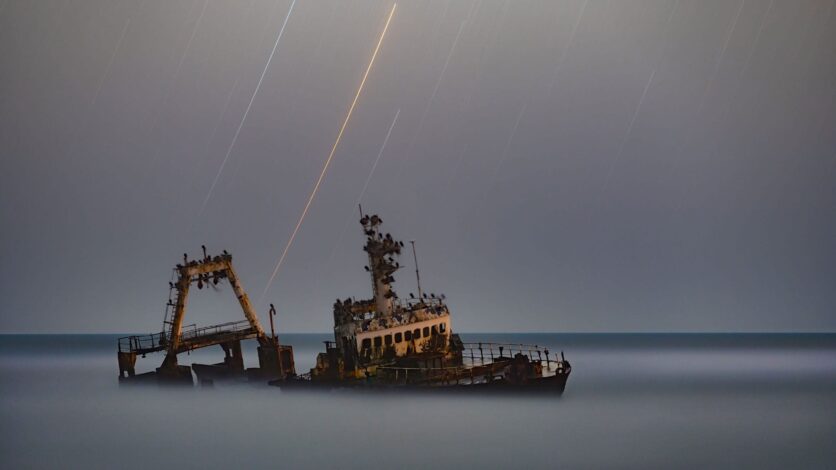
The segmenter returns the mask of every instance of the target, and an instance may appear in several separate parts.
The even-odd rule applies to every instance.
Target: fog
[[[287,392],[260,384],[217,384],[210,388],[180,389],[118,385],[114,335],[39,335],[17,336],[0,335],[0,460],[6,468],[71,467],[99,468],[200,467],[367,468],[384,464],[401,468],[508,468],[606,468],[826,468],[833,460],[836,349],[833,336],[649,335],[467,335],[466,341],[535,342],[566,353],[574,368],[563,397],[426,393],[365,393],[357,391]],[[298,371],[309,369],[326,335],[290,335],[282,340],[294,345]],[[218,362],[224,355],[219,347],[179,356],[181,364]],[[138,359],[139,369],[159,366],[161,354]],[[243,350],[250,363],[255,359],[253,347]]]

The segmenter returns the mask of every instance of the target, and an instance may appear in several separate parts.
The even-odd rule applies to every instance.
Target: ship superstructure
[[[444,296],[422,291],[413,242],[412,248],[419,292],[400,299],[393,287],[395,274],[400,268],[399,258],[406,245],[381,230],[382,220],[378,215],[366,215],[361,213],[360,222],[365,238],[364,250],[369,258],[366,268],[371,280],[373,297],[365,300],[345,299],[336,301],[333,308],[334,326],[334,341],[326,341],[326,351],[318,355],[315,368],[297,380],[275,384],[282,386],[315,385],[381,388],[412,388],[463,387],[551,391],[561,394],[572,368],[562,355],[552,358],[548,349],[524,344],[464,343],[453,331],[451,313]]]
[[[404,243],[381,231],[382,219],[377,215],[362,215],[360,220],[366,240],[363,250],[368,254],[368,265],[364,267],[370,275],[373,297],[365,300],[337,299],[333,306],[334,328],[334,342],[327,342],[327,352],[319,355],[316,368],[312,372],[312,377],[334,379],[365,377],[370,368],[385,364],[409,362],[416,366],[435,367],[461,364],[462,343],[458,336],[453,333],[450,312],[443,295],[427,294],[422,291],[419,284],[418,295],[410,294],[408,298],[400,298],[393,288],[395,272],[402,268],[398,260],[405,247]]]

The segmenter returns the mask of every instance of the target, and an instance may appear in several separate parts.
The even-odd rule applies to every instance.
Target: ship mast
[[[361,207],[361,218],[360,222],[367,239],[363,249],[368,253],[369,264],[366,268],[370,273],[374,295],[375,305],[377,313],[384,317],[391,317],[394,310],[394,300],[398,296],[391,287],[394,280],[392,275],[400,266],[395,258],[400,254],[403,243],[395,240],[388,233],[384,235],[380,232],[379,227],[382,223],[382,219],[376,215],[363,215]]]

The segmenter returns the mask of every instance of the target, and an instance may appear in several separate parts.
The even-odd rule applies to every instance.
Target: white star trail
[[[95,91],[94,96],[90,104],[94,106],[100,93],[101,89],[109,75],[114,60],[120,49],[129,27],[131,21],[130,17],[126,22],[119,39],[110,58],[100,81]]]
[[[724,56],[745,4],[745,0],[741,0],[740,5],[729,30],[726,34],[723,45],[715,62],[714,70],[706,83],[696,110],[694,119],[697,119],[700,115],[715,78],[723,61]],[[677,166],[685,147],[689,144],[691,135],[693,131],[694,125],[692,124],[686,131],[680,145],[674,153],[671,164],[668,171],[672,171]]]
[[[669,30],[670,25],[678,9],[679,5],[679,0],[673,0],[673,5],[669,14],[666,20],[661,33],[662,44],[660,48],[660,52],[659,57],[656,62],[657,66],[664,58],[669,42],[667,38]]]
[[[804,70],[804,84],[802,89],[807,89],[810,85],[809,80],[814,75],[809,72],[811,68],[817,61],[813,59],[817,48],[812,45],[807,46],[811,36],[814,38],[821,38],[822,32],[815,29],[813,25],[817,18],[812,18],[805,27],[807,31],[804,36],[804,38],[801,42],[802,48],[806,47],[807,51],[805,58],[800,63]],[[823,26],[826,30],[835,5],[836,5],[836,0],[832,0],[825,15],[821,17],[823,20]]]
[[[413,138],[405,157],[401,163],[398,175],[401,174],[411,154],[415,144],[423,129],[425,121],[428,115],[429,111],[442,82],[451,59],[453,55],[462,32],[466,24],[467,20],[463,20],[461,23],[457,33],[449,51],[439,76],[425,107],[420,119]]]
[[[275,41],[274,45],[263,70],[235,133],[215,177],[205,198],[198,214],[198,218],[203,213],[220,178],[227,163],[242,128],[251,109],[258,92],[277,49],[297,0],[293,0]]]
[[[497,178],[500,170],[505,161],[508,152],[511,146],[518,129],[519,125],[527,107],[527,102],[521,108],[518,114],[511,132],[499,160],[495,166],[491,179],[491,183],[489,187],[493,185]]]
[[[179,60],[174,73],[169,81],[163,96],[161,110],[150,131],[153,136],[162,121],[161,112],[169,102],[169,98],[172,91],[175,86],[184,62],[187,56],[196,33],[200,25],[208,4],[208,0],[205,0],[204,5],[193,27],[189,38]],[[152,161],[155,165],[161,150],[161,143],[159,140],[156,145]],[[189,14],[192,13],[190,9]]]
[[[357,199],[353,206],[355,208],[359,206],[374,174],[376,168],[386,147],[393,128],[394,128],[401,110],[398,109],[384,139],[378,154],[370,170],[369,174]],[[348,226],[353,218],[354,217],[348,217],[345,222],[336,242],[329,257],[329,261],[324,265],[330,267],[343,238]]]
[[[566,45],[563,49],[556,65],[552,80],[549,86],[546,96],[549,97],[553,90],[554,86],[557,81],[557,77],[563,62],[568,54],[568,52],[572,45],[577,31],[581,22],[589,0],[584,0],[577,18]]]
[[[628,140],[635,122],[639,114],[644,100],[652,83],[656,70],[654,69],[651,73],[640,98],[629,122],[624,136],[623,136],[617,152],[610,164],[603,183],[598,193],[598,200],[604,200],[610,180],[615,167],[620,158],[626,143]],[[593,215],[593,210],[587,211],[587,218],[586,225],[589,225]]]
[[[227,112],[233,96],[238,87],[238,85],[240,78],[240,74],[236,79],[227,95],[222,111],[216,122],[210,135],[206,142],[206,146],[209,147],[213,143],[223,121],[223,119]],[[193,233],[198,220],[197,218],[192,220],[190,227],[189,233]]]
[[[240,79],[240,75],[234,82],[225,100],[225,103],[222,109],[222,112],[218,118],[215,124],[208,140],[209,145],[214,141],[214,138],[218,131],[225,115],[226,115],[228,109],[235,91],[236,91]]]
[[[527,110],[528,104],[527,100],[521,107],[503,150],[498,161],[494,167],[488,187],[489,188],[494,185],[499,175],[499,173],[507,158],[507,156],[517,132],[521,121]],[[560,68],[560,65],[565,57],[569,48],[573,42],[575,34],[582,18],[588,0],[585,0],[574,25],[568,41],[562,52],[561,57],[555,67],[555,71],[547,96],[550,94],[555,81],[557,72]]]
[[[447,183],[445,192],[449,193],[450,189],[455,181],[459,170],[463,162],[464,157],[469,149],[470,143],[469,141],[466,141],[459,153],[458,157],[454,166],[450,173],[450,177]]]
[[[388,130],[381,147],[379,152],[371,168],[368,176],[357,200],[357,204],[361,203],[364,195],[369,185],[374,173],[377,166],[383,154],[393,129],[394,128],[400,113],[400,109],[398,109]]]
[[[325,28],[320,33],[316,45],[313,50],[308,56],[308,59],[305,66],[302,83],[307,83],[315,64],[321,65],[321,61],[318,60],[324,43],[325,33],[330,32],[334,30],[333,25],[339,3],[334,3],[329,17],[325,24]],[[301,100],[297,100],[292,103],[288,115],[295,115],[298,106]]]
[[[632,129],[639,114],[644,100],[653,81],[656,72],[655,68],[651,73],[629,123],[624,136],[623,136],[617,152],[610,164],[609,169],[603,184],[602,191],[606,191],[608,185],[615,167],[620,160],[622,154],[626,144],[628,141],[632,131]]]
[[[446,187],[445,192],[449,192],[455,180],[459,170],[463,162],[465,156],[470,145],[470,141],[467,139],[463,139],[463,143],[460,150],[454,166],[450,174]],[[465,99],[465,102],[462,108],[462,113],[466,116],[473,94],[473,90],[476,89],[481,81],[483,74],[477,73],[476,85],[470,89]],[[477,70],[481,73],[481,60],[485,54],[485,47],[483,46],[480,56],[480,65]],[[459,134],[463,133],[461,130]]]
[[[295,227],[260,297],[259,302],[260,304],[269,290],[280,269],[293,242],[318,191],[335,153],[361,94],[367,79],[372,68],[389,26],[398,3],[394,3],[382,31],[379,39],[357,91],[332,147],[329,155],[311,192]]]
[[[754,40],[741,69],[737,77],[737,84],[735,85],[732,97],[735,98],[739,95],[741,89],[746,83],[744,80],[752,57],[755,52],[763,30],[768,19],[775,0],[772,0],[761,18]],[[732,109],[733,99],[730,99],[717,122],[725,123],[728,116]],[[720,144],[720,139],[717,139],[714,144],[715,150]]]
[[[737,12],[733,22],[729,30],[726,35],[724,43],[717,60],[716,60],[714,69],[707,83],[700,100],[696,114],[699,115],[715,79],[723,62],[724,57],[732,36],[736,27],[742,11],[745,4],[745,0],[741,0],[740,6]]]
[[[171,89],[176,81],[178,77],[185,59],[187,56],[200,25],[207,8],[209,0],[205,0],[203,7],[196,21],[186,45],[177,65],[172,80],[172,82],[166,95],[166,102]]]
[[[450,62],[453,56],[464,28],[470,20],[476,6],[480,2],[473,2],[464,20],[460,24],[459,28],[443,65],[442,69],[436,82],[422,114],[417,127],[405,156],[401,163],[396,179],[400,177],[409,160],[415,145],[423,129],[425,121],[445,75]]]
[[[445,61],[438,79],[429,98],[427,107],[423,116],[422,117],[422,123],[427,114],[426,110],[434,100],[445,74],[455,50],[465,25],[466,25],[466,20],[461,22],[460,26]]]
[[[717,59],[715,65],[713,72],[705,86],[695,114],[696,120],[700,115],[715,78],[723,61],[724,55],[739,19],[746,0],[741,0],[740,6],[729,30],[726,35],[723,46]],[[669,168],[669,173],[673,171],[678,165],[682,157],[682,153],[691,140],[690,137],[693,131],[694,124],[687,129],[685,137],[675,153]],[[678,213],[681,209],[684,199],[683,197],[675,201],[673,213]],[[680,190],[684,192],[685,184],[680,184]],[[761,32],[759,31],[756,36]]]
[[[671,12],[665,24],[663,31],[666,32],[678,8],[679,4],[679,0],[674,0],[674,4],[672,8]]]
[[[483,42],[480,48],[480,52],[477,60],[476,77],[476,82],[469,88],[459,115],[463,116],[467,115],[471,105],[475,90],[479,89],[484,75],[483,71],[485,58],[489,49],[488,42]],[[454,166],[447,181],[445,192],[449,192],[464,161],[465,156],[469,150],[471,141],[464,139]],[[503,6],[500,17],[499,24],[502,24],[507,12],[508,1]],[[495,45],[501,33],[498,27],[492,39],[492,45]],[[467,126],[468,121],[463,120],[465,130]],[[459,131],[461,135],[465,131]]]

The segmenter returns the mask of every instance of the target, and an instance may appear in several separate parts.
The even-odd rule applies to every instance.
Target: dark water
[[[535,343],[564,351],[574,367],[564,397],[501,397],[366,395],[346,391],[314,394],[285,393],[270,387],[238,385],[188,389],[122,388],[117,386],[116,335],[0,336],[0,468],[42,467],[149,468],[194,467],[369,468],[381,467],[582,468],[834,468],[836,460],[836,335],[582,335],[564,334],[498,335],[466,334],[463,340]],[[326,335],[285,335],[282,340],[295,345],[298,371],[309,369]],[[214,362],[222,357],[219,349],[181,357],[181,363]],[[158,355],[139,360],[138,367],[150,370],[163,359]],[[256,357],[251,349],[244,352],[251,363]]]

